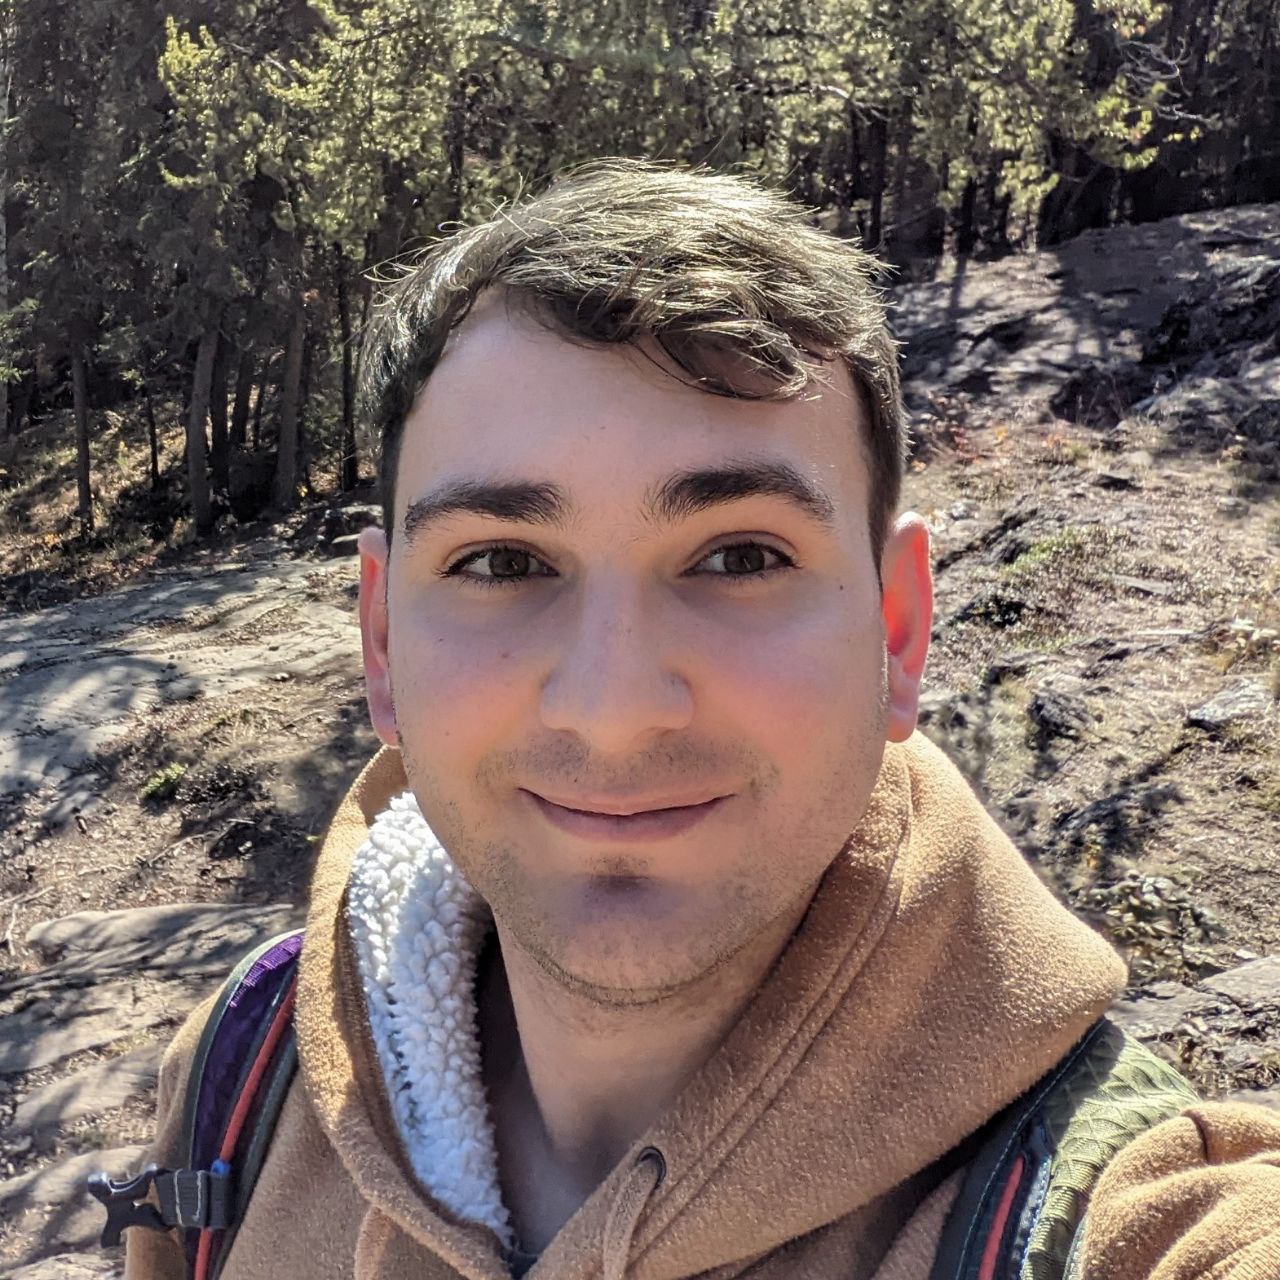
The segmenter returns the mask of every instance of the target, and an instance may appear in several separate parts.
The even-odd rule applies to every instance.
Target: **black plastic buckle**
[[[87,1179],[87,1190],[103,1204],[107,1212],[107,1222],[101,1236],[101,1247],[117,1247],[121,1242],[121,1232],[130,1227],[137,1226],[163,1231],[169,1230],[154,1204],[135,1202],[145,1197],[157,1177],[167,1172],[154,1163],[147,1165],[141,1174],[127,1181],[112,1181],[105,1172],[94,1174]]]

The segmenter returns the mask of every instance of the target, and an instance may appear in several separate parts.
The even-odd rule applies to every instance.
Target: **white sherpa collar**
[[[357,958],[374,1040],[396,1121],[416,1176],[426,1190],[459,1217],[491,1227],[509,1249],[513,1236],[499,1187],[495,1143],[482,1081],[474,986],[478,954],[493,921],[485,903],[466,882],[428,826],[412,793],[405,791],[374,819],[366,841],[355,853],[350,874],[348,904]]]

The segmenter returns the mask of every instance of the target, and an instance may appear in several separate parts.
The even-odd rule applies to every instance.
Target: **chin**
[[[739,949],[711,921],[711,912],[692,893],[642,877],[593,877],[536,928],[536,937],[519,939],[542,968],[563,985],[600,1003],[615,1005],[649,1004],[673,996],[699,983]]]

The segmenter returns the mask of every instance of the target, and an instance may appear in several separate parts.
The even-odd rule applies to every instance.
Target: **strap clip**
[[[87,1190],[104,1205],[107,1213],[107,1221],[101,1236],[101,1247],[117,1247],[121,1242],[121,1233],[129,1227],[138,1226],[162,1231],[168,1228],[156,1207],[149,1203],[135,1203],[145,1197],[158,1175],[165,1172],[155,1163],[146,1166],[142,1173],[127,1181],[113,1181],[104,1171],[91,1175],[87,1180]]]
[[[158,1175],[155,1184],[162,1218],[165,1224],[187,1230],[224,1230],[229,1225],[231,1202],[231,1182],[229,1165],[222,1161],[215,1161],[210,1170],[184,1169]]]
[[[104,1248],[119,1245],[122,1231],[134,1226],[163,1231],[175,1227],[185,1230],[224,1230],[229,1222],[231,1203],[231,1181],[229,1165],[217,1160],[210,1170],[165,1170],[154,1164],[148,1164],[141,1174],[126,1182],[115,1182],[102,1172],[88,1178],[88,1190],[106,1207],[108,1219],[101,1238]],[[154,1185],[158,1205],[143,1201]]]

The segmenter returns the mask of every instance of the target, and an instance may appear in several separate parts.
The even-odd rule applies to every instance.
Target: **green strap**
[[[1045,1078],[976,1133],[977,1147],[941,1235],[930,1280],[974,1280],[991,1228],[996,1200],[1030,1131],[1038,1131],[1051,1152],[1045,1194],[1039,1203],[1024,1211],[1032,1214],[1021,1259],[1014,1256],[1001,1280],[1079,1280],[1084,1267],[1082,1222],[1091,1190],[1111,1160],[1130,1140],[1197,1101],[1199,1097],[1181,1074],[1104,1016]]]
[[[1016,1157],[1022,1137],[1044,1107],[1047,1098],[1069,1077],[1103,1031],[1106,1024],[1100,1019],[1053,1069],[1028,1091],[987,1122],[981,1130],[977,1153],[967,1167],[961,1187],[945,1222],[929,1280],[970,1280],[977,1272],[990,1226],[996,1198],[1005,1184]]]
[[[1178,1070],[1160,1058],[1110,1020],[1104,1018],[1102,1032],[1091,1042],[1090,1051],[1080,1058],[1071,1074],[1046,1098],[1040,1118],[1052,1151],[1047,1191],[1029,1236],[1019,1280],[1062,1280],[1068,1256],[1095,1184],[1111,1161],[1132,1140],[1200,1099]]]
[[[1084,1262],[1085,1258],[1083,1244],[1088,1215],[1086,1211],[1076,1228],[1064,1267],[1063,1280],[1083,1280],[1084,1274]]]

